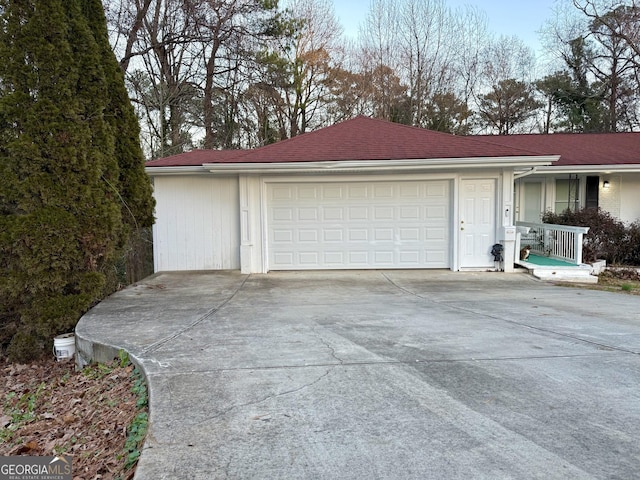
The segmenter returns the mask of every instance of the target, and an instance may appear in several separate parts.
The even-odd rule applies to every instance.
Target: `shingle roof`
[[[390,160],[468,158],[561,155],[560,160],[553,166],[640,164],[640,133],[578,134],[518,135],[494,136],[457,136],[360,116],[344,122],[273,144],[251,150],[196,150],[147,162],[146,167],[198,166],[206,164],[261,163],[368,160]]]
[[[536,150],[543,150],[551,154],[560,154],[560,160],[553,166],[608,165],[640,164],[640,133],[615,133],[587,134],[579,134],[515,135],[475,137],[517,148]]]
[[[205,163],[209,163],[226,162],[240,154],[247,153],[243,150],[194,150],[192,151],[183,153],[167,157],[152,160],[145,163],[145,167],[163,167],[194,166],[199,166]]]
[[[145,163],[147,167],[201,165],[205,163],[275,163],[329,161],[427,159],[537,156],[544,153],[506,145],[491,140],[468,136],[457,136],[360,116],[353,119],[273,144],[252,150],[210,151],[198,150]]]

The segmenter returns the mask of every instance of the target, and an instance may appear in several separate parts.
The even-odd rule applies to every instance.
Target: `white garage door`
[[[268,184],[268,257],[270,270],[405,268],[450,268],[450,181],[428,181],[324,183]]]

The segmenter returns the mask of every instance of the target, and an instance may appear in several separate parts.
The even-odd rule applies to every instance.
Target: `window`
[[[540,222],[543,209],[542,206],[542,182],[526,182],[524,185],[524,221],[538,223]]]
[[[578,193],[579,189],[579,181],[577,177],[576,178],[560,179],[556,179],[555,213],[561,213],[566,210],[575,211],[578,209],[579,205]]]
[[[600,178],[597,176],[587,176],[586,181],[585,208],[590,209],[597,209],[599,205],[599,190]]]

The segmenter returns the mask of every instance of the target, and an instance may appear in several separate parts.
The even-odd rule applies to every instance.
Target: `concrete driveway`
[[[159,274],[102,302],[81,320],[76,331],[81,355],[105,360],[114,354],[114,348],[125,348],[145,369],[150,387],[151,427],[135,479],[572,479],[637,478],[640,467],[640,297],[552,286],[523,274],[459,273],[436,271],[367,271],[359,272],[295,272],[245,276],[236,272]]]

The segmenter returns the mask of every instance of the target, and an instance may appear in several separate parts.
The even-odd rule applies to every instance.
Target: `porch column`
[[[514,172],[512,168],[510,169],[503,169],[502,176],[502,197],[500,213],[501,220],[497,222],[500,227],[499,238],[504,247],[504,259],[503,264],[505,273],[511,273],[515,271],[514,261],[515,259],[515,228],[513,225],[514,211]]]
[[[262,273],[262,246],[260,194],[260,181],[259,177],[251,175],[239,175],[240,226],[240,259],[241,273],[245,274],[256,273]]]

